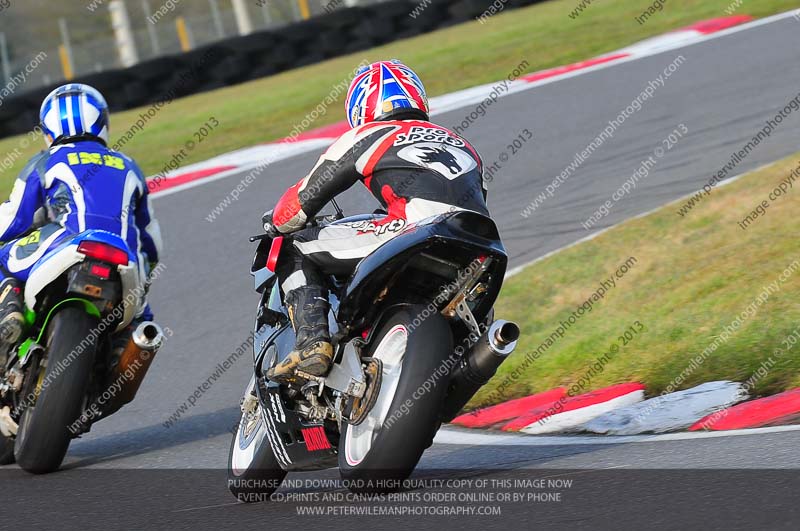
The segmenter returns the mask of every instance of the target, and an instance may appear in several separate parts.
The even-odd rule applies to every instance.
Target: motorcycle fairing
[[[261,355],[261,359],[257,361],[256,387],[267,431],[269,443],[278,462],[283,469],[289,471],[308,471],[337,466],[337,453],[338,437],[331,437],[325,430],[325,422],[310,422],[294,411],[284,406],[280,386],[265,379],[264,374],[276,352],[288,352],[294,344],[294,335],[290,325],[285,325],[272,339],[269,346]],[[320,436],[312,445],[305,439],[310,429]]]
[[[395,285],[401,286],[404,281],[403,275],[421,262],[426,260],[425,267],[438,270],[443,278],[466,266],[474,257],[483,256],[492,258],[491,275],[492,280],[484,298],[475,312],[477,316],[486,314],[495,302],[505,273],[508,258],[494,222],[489,218],[473,212],[462,211],[440,215],[409,227],[399,235],[383,244],[360,262],[342,290],[340,308],[337,315],[340,323],[348,325],[369,322],[381,310],[375,299]],[[444,266],[438,268],[437,262]],[[430,293],[431,298],[437,293]]]

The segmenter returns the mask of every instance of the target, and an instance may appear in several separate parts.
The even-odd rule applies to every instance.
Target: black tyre
[[[287,473],[281,468],[274,455],[268,440],[267,426],[259,406],[249,417],[246,413],[242,414],[237,429],[232,438],[228,459],[228,488],[239,501],[248,502],[268,501],[269,497],[280,485]],[[254,377],[245,390],[245,398],[254,391],[255,382]]]
[[[69,428],[80,415],[95,356],[96,344],[92,341],[84,342],[97,321],[80,308],[68,306],[54,314],[48,327],[45,366],[38,370],[44,372],[38,397],[33,405],[26,408],[21,417],[15,443],[14,454],[20,467],[31,473],[46,473],[56,470],[60,465],[67,451],[72,435]],[[85,348],[79,347],[83,341]]]
[[[15,439],[12,437],[6,437],[0,434],[0,466],[5,465],[13,464],[15,462],[14,455],[14,449]]]
[[[380,359],[383,364],[382,384],[376,402],[364,421],[357,426],[347,425],[342,431],[339,446],[339,465],[341,476],[350,490],[357,492],[375,492],[395,490],[403,480],[410,476],[438,428],[440,411],[447,388],[449,368],[447,361],[453,350],[453,339],[447,322],[437,311],[432,314],[423,305],[399,308],[384,322],[365,354]]]

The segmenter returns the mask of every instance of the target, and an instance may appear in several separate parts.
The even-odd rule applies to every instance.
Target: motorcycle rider
[[[139,259],[140,274],[143,279],[158,260],[162,244],[159,224],[153,215],[144,174],[132,159],[107,147],[109,128],[109,114],[107,102],[96,89],[84,84],[67,84],[53,90],[43,101],[40,111],[40,123],[48,148],[32,158],[18,177],[8,200],[0,206],[0,270],[0,348],[5,349],[17,343],[24,329],[22,290],[31,270],[44,255],[70,236],[91,229],[101,229],[121,236]],[[153,319],[149,307],[145,304],[138,318],[146,320]]]
[[[376,62],[359,70],[350,85],[345,103],[350,129],[328,148],[308,175],[287,190],[274,208],[263,216],[264,227],[269,233],[291,235],[284,243],[276,270],[296,335],[296,346],[284,361],[267,373],[271,380],[283,383],[295,383],[297,370],[316,376],[323,376],[330,367],[333,353],[328,325],[328,294],[321,274],[348,274],[360,260],[412,224],[426,218],[458,210],[469,210],[488,216],[482,160],[476,150],[465,140],[447,128],[430,122],[427,97],[422,82],[410,68],[397,60]],[[305,228],[307,220],[312,218],[335,196],[345,191],[359,180],[365,185],[387,212],[384,218],[369,221]]]

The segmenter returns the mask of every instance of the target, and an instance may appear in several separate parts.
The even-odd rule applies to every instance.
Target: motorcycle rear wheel
[[[17,462],[22,469],[32,473],[39,474],[51,472],[59,468],[67,451],[72,435],[69,428],[80,416],[95,357],[96,343],[90,340],[86,347],[79,351],[79,347],[98,321],[79,307],[64,307],[53,316],[48,327],[46,354],[46,367],[39,367],[35,376],[39,381],[40,388],[35,403],[23,411],[15,441],[14,454]]]
[[[446,393],[453,349],[453,339],[448,323],[439,313],[430,314],[423,305],[399,308],[387,318],[364,355],[380,359],[383,364],[382,384],[376,402],[364,421],[357,426],[348,425],[342,430],[338,455],[340,474],[347,487],[353,492],[383,492],[395,490],[410,476],[438,428],[442,404]]]

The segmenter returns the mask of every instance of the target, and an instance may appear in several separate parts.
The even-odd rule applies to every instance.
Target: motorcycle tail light
[[[114,265],[128,265],[128,256],[126,251],[120,249],[110,245],[98,242],[88,241],[83,241],[78,247],[78,251],[88,257],[104,262],[110,263]]]
[[[267,269],[275,273],[275,269],[282,245],[283,240],[283,236],[278,236],[273,239],[271,245],[266,265]]]

